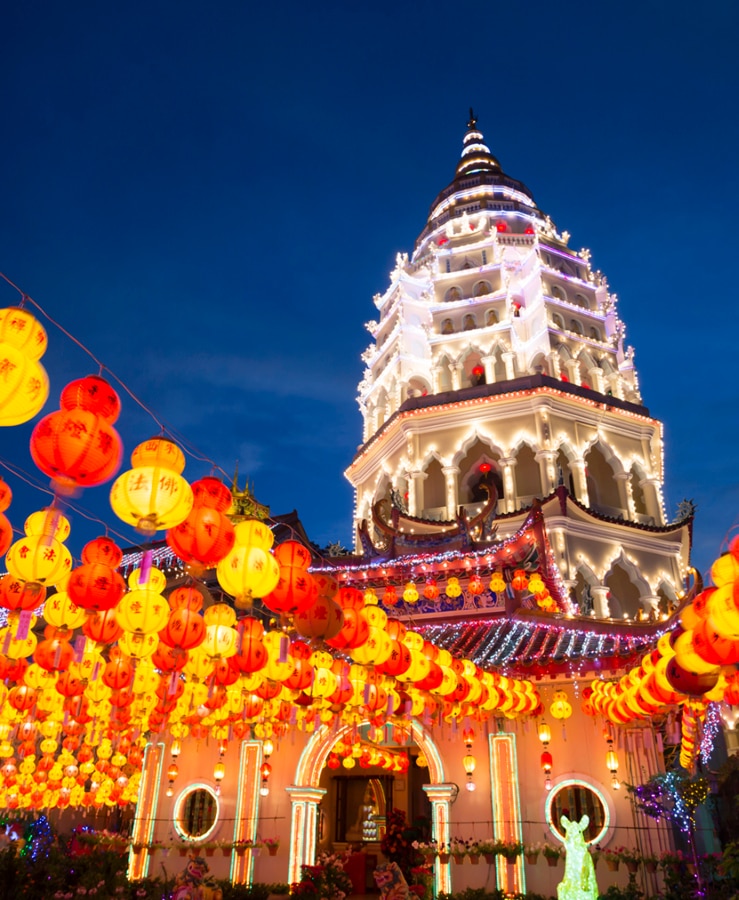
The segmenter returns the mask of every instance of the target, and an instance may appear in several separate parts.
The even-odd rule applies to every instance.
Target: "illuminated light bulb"
[[[468,780],[468,781],[465,786],[468,791],[472,792],[476,790],[476,786],[474,782],[472,780]]]
[[[274,751],[274,745],[270,738],[263,742],[263,753],[265,757],[271,756]]]
[[[260,788],[260,795],[264,797],[268,796],[269,794],[269,788],[267,784],[265,783],[264,782]]]
[[[181,743],[179,739],[172,740],[170,751],[172,757],[176,759],[180,755],[181,751]]]
[[[548,744],[551,740],[551,731],[550,726],[546,722],[542,720],[538,726],[538,737],[540,741],[544,744]]]
[[[174,790],[173,792],[173,788],[170,784],[165,791],[165,796],[170,798],[173,796]]]
[[[225,776],[225,766],[223,762],[219,761],[214,768],[214,779],[219,785]]]
[[[611,782],[611,786],[613,790],[619,790],[620,788],[620,783],[616,775],[614,774]]]

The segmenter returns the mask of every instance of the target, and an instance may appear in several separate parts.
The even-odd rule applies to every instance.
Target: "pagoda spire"
[[[484,142],[484,137],[477,127],[477,118],[472,107],[470,107],[466,133],[463,140],[463,147],[460,161],[457,167],[456,176],[467,175],[477,171],[500,171],[500,165],[498,161],[492,154],[489,148]]]

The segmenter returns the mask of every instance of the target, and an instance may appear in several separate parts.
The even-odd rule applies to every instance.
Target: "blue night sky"
[[[362,436],[356,399],[374,294],[385,290],[397,251],[411,251],[434,196],[453,178],[470,105],[503,170],[529,185],[538,203],[607,276],[633,344],[645,405],[665,423],[668,513],[686,496],[698,504],[693,562],[705,571],[739,523],[738,417],[735,363],[738,331],[735,217],[739,202],[738,56],[739,6],[729,2],[538,2],[372,3],[133,2],[117,4],[86,0],[66,4],[28,0],[6,6],[0,44],[2,104],[0,269],[124,383],[193,453],[184,472],[190,481],[211,471],[205,458],[253,483],[256,497],[278,515],[296,508],[314,542],[351,544],[352,494],[343,474]],[[28,453],[31,422],[0,433],[0,473],[16,492],[8,514],[16,526],[50,498],[24,485],[6,465],[45,486]],[[68,337],[46,322],[51,346],[43,361],[53,384],[45,412],[58,407],[58,393],[68,380],[99,370]],[[137,443],[160,431],[153,419],[120,389],[125,409],[118,424],[128,455]],[[104,519],[126,544],[136,540],[107,507],[108,486],[77,497],[75,507]],[[104,527],[73,511],[70,547],[75,554]],[[0,307],[17,303],[17,293],[0,283]]]

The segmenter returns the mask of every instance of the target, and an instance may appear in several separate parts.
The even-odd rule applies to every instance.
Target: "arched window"
[[[571,319],[569,323],[569,331],[579,335],[583,335],[583,330],[582,325],[579,321],[575,319]]]
[[[553,325],[561,330],[564,330],[564,321],[562,316],[556,313],[555,312],[552,316]]]
[[[577,305],[586,309],[591,308],[586,297],[579,293],[574,296],[573,302]]]
[[[442,321],[441,326],[441,334],[450,334],[454,333],[454,329],[452,319],[448,318]]]
[[[516,455],[515,477],[519,508],[530,506],[535,497],[541,497],[541,477],[540,468],[535,458],[534,452],[530,446],[524,444]]]
[[[599,446],[595,445],[588,452],[585,459],[588,492],[591,507],[614,517],[623,514],[618,484],[614,476],[614,470]]]
[[[624,616],[635,619],[643,607],[640,598],[641,594],[639,589],[632,581],[630,575],[619,561],[605,578],[604,583],[609,590],[608,599],[610,617],[616,619],[622,619]]]
[[[599,341],[601,340],[601,335],[599,330],[596,326],[591,326],[589,330],[589,334],[590,338]]]
[[[471,314],[464,315],[463,326],[463,330],[467,331],[476,329],[477,325],[475,317]]]
[[[474,296],[477,297],[486,295],[492,292],[492,288],[490,282],[486,281],[480,281],[475,284],[473,292]]]
[[[458,301],[462,299],[462,292],[458,286],[453,286],[446,292],[445,299],[446,302],[454,302]]]
[[[489,326],[493,325],[498,324],[499,320],[498,314],[496,310],[492,309],[486,312],[486,325]]]
[[[445,479],[440,462],[434,457],[425,470],[426,477],[423,481],[423,498],[424,516],[434,519],[445,519],[446,489]]]
[[[552,285],[551,290],[551,296],[556,299],[566,301],[566,296],[563,290],[557,285]]]

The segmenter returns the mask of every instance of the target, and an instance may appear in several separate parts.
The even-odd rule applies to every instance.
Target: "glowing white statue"
[[[594,865],[587,845],[582,834],[589,824],[589,817],[585,814],[579,822],[572,822],[564,814],[561,818],[561,824],[565,831],[565,844],[566,854],[564,878],[557,887],[558,900],[598,900],[598,891]]]

